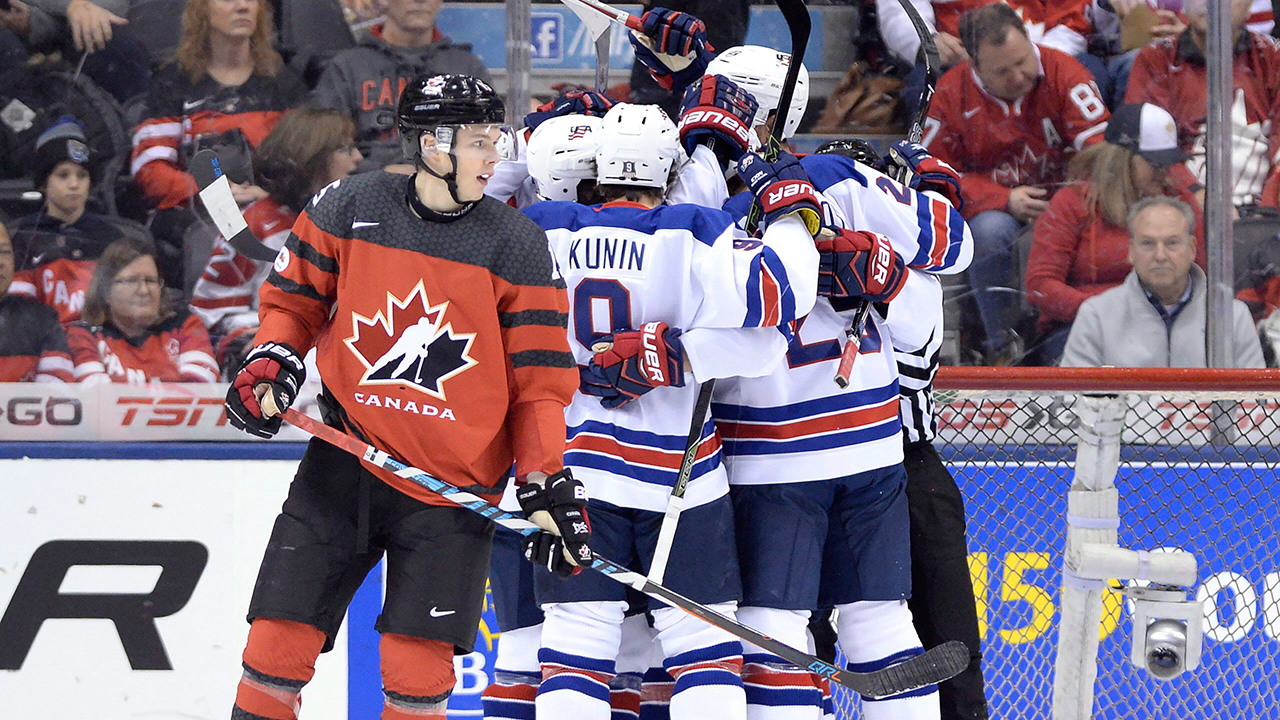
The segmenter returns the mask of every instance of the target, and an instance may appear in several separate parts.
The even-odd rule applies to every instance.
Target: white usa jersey
[[[691,205],[663,206],[649,210],[635,203],[611,203],[596,207],[560,202],[542,202],[524,211],[546,231],[554,259],[566,282],[570,298],[569,341],[579,366],[590,362],[592,346],[615,329],[637,328],[643,323],[662,321],[683,331],[682,341],[695,344],[700,331],[757,329],[761,348],[752,354],[740,344],[718,356],[704,350],[692,363],[683,388],[659,387],[616,411],[604,408],[597,398],[579,393],[566,411],[567,441],[564,460],[586,487],[589,497],[623,507],[664,512],[679,469],[699,381],[741,371],[745,356],[767,371],[784,349],[777,328],[811,311],[816,295],[817,252],[801,221],[791,218],[775,223],[760,240],[746,238],[724,211]],[[686,497],[687,506],[697,506],[720,498],[728,491],[719,435],[708,420]]]
[[[909,268],[939,274],[956,274],[966,269],[972,260],[973,242],[969,229],[958,211],[939,196],[910,189],[868,166],[842,156],[831,154],[817,154],[803,157],[800,162],[823,200],[824,221],[829,225],[855,230],[876,232],[889,237]],[[750,193],[743,193],[728,200],[723,209],[736,216],[745,216],[752,200]]]

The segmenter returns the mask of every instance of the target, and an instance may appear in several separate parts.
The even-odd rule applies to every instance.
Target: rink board
[[[51,618],[43,621],[18,669],[0,673],[0,694],[15,716],[30,720],[63,720],[70,710],[92,709],[96,718],[225,718],[233,696],[245,633],[244,613],[264,544],[301,450],[300,444],[220,443],[0,443],[0,458],[31,456],[45,459],[0,459],[0,605],[7,613],[0,630],[6,639],[32,622],[32,605],[14,606],[15,592],[41,547],[81,550],[103,542],[157,548],[204,546],[208,561],[181,609],[153,621],[172,669],[134,669],[111,619]],[[1150,698],[1151,707],[1182,709],[1181,717],[1199,717],[1194,708],[1226,704],[1231,718],[1278,718],[1272,677],[1280,660],[1280,585],[1275,538],[1249,534],[1272,527],[1276,506],[1276,477],[1235,464],[1194,468],[1165,451],[1160,465],[1121,473],[1122,542],[1136,548],[1179,547],[1194,552],[1200,561],[1200,593],[1215,600],[1201,669],[1191,677],[1168,685],[1156,683],[1126,664],[1131,629],[1124,609],[1102,643],[1098,718],[1121,717],[1118,707],[1144,707],[1135,698]],[[978,594],[992,700],[997,716],[1047,717],[1056,634],[1065,498],[1071,471],[1065,464],[1005,465],[956,454],[949,458],[969,503],[970,563]],[[373,574],[358,594],[336,649],[322,657],[304,703],[306,720],[376,717],[381,698],[374,624],[382,596],[381,573]],[[72,566],[54,588],[58,596],[83,593],[147,595],[163,571],[125,553],[114,566]],[[480,717],[479,696],[491,672],[496,624],[487,607],[474,654],[458,659],[459,681],[451,706],[451,717]],[[1212,527],[1237,529],[1232,533],[1193,532],[1166,518],[1214,512]],[[1163,499],[1159,514],[1131,488],[1168,486],[1199,489]],[[1024,463],[1035,458],[1036,448],[1001,448]]]

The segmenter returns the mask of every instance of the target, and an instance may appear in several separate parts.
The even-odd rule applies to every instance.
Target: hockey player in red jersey
[[[1276,207],[1280,176],[1276,159],[1280,152],[1280,47],[1273,38],[1244,29],[1250,15],[1250,0],[1232,0],[1233,33],[1236,39],[1233,51],[1232,157],[1233,201],[1236,206],[1255,204]],[[1185,164],[1199,182],[1205,182],[1207,102],[1207,72],[1205,53],[1207,41],[1207,0],[1193,0],[1185,5],[1189,27],[1175,38],[1168,38],[1140,50],[1131,72],[1126,98],[1129,103],[1150,102],[1166,109],[1176,120],[1182,149],[1192,155]]]
[[[1032,44],[1020,17],[1009,7],[998,2],[965,15],[959,31],[972,60],[956,66],[940,80],[922,140],[931,153],[963,173],[964,214],[974,235],[974,257],[970,272],[991,355],[1008,356],[1015,338],[1010,331],[1014,292],[1014,237],[1044,210],[1053,187],[1064,180],[1069,155],[1101,139],[1109,114],[1095,83],[1082,65],[1062,52]]]
[[[533,521],[558,536],[536,560],[566,575],[580,570],[573,559],[585,557],[590,531],[582,488],[563,467],[564,410],[579,383],[566,335],[568,300],[542,230],[506,204],[482,196],[495,164],[512,146],[501,101],[488,84],[465,75],[417,77],[402,93],[398,113],[402,141],[418,172],[409,177],[377,171],[335,182],[320,192],[300,216],[260,293],[258,345],[251,351],[228,393],[227,410],[232,425],[268,437],[281,425],[260,400],[267,392],[282,410],[295,399],[303,377],[302,354],[314,346],[325,387],[326,421],[455,485],[495,502],[514,463],[521,506]],[[347,605],[368,570],[387,554],[387,592],[378,625],[385,700],[382,720],[443,719],[454,680],[452,657],[471,650],[482,609],[493,525],[393,474],[361,465],[358,459],[315,439],[307,450],[268,545],[248,613],[252,622],[233,719],[293,720],[318,653],[331,646]]]

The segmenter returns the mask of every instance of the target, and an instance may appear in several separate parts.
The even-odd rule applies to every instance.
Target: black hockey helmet
[[[847,138],[828,141],[817,148],[814,154],[837,154],[858,161],[875,169],[883,171],[883,159],[869,142],[861,138]]]
[[[469,75],[420,75],[408,84],[401,95],[397,110],[397,120],[400,132],[402,152],[423,170],[445,181],[455,202],[465,204],[457,195],[457,162],[459,149],[453,141],[458,129],[467,126],[483,126],[500,129],[499,138],[495,143],[501,159],[512,159],[515,148],[514,133],[504,125],[505,107],[500,97],[488,83]],[[435,135],[437,149],[449,156],[452,166],[448,172],[440,173],[423,161],[421,154],[421,139],[423,132]]]

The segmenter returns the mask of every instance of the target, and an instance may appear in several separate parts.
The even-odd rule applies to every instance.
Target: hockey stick
[[[925,65],[925,83],[922,89],[918,108],[912,119],[907,138],[911,142],[920,142],[937,81],[939,77],[941,62],[935,42],[923,19],[909,0],[899,0],[919,37]],[[871,309],[871,303],[863,302],[846,333],[847,337],[834,380],[841,389],[848,387],[854,362],[859,352],[863,331]],[[899,163],[900,170],[893,174],[895,180],[905,185],[909,179],[905,164]]]
[[[667,509],[661,526],[649,575],[650,579],[658,583],[662,581],[684,502],[684,496],[701,441],[703,429],[716,382],[712,379],[701,383],[693,412],[686,447],[677,479],[670,496]],[[811,20],[803,0],[778,0],[778,5],[790,30],[792,47],[791,58],[768,141],[762,156],[771,162],[776,160],[781,150],[781,135],[786,122],[810,32]],[[756,201],[752,203],[746,226],[747,234],[753,234],[760,220],[760,204]]]
[[[714,379],[701,383],[692,414],[691,426],[676,481],[669,498],[668,505],[660,528],[648,577],[654,583],[662,583],[680,516],[684,507],[684,497],[701,443],[704,428],[715,385]]]
[[[843,669],[768,637],[729,618],[647,579],[641,575],[593,553],[589,568],[662,602],[669,604],[812,672],[841,684],[867,698],[881,698],[902,693],[944,681],[956,675],[969,665],[969,650],[961,641],[951,641],[898,665],[867,673],[860,673]],[[402,462],[368,444],[292,409],[283,411],[283,419],[319,439],[415,483],[512,531],[526,536],[541,532],[540,528],[527,520],[499,508],[479,497]]]
[[[560,0],[578,16],[591,33],[593,39],[598,39],[604,32],[602,28],[606,28],[610,22],[618,23],[638,32],[642,32],[642,24],[640,18],[625,11],[613,7],[597,0]]]
[[[223,172],[216,154],[213,150],[205,149],[197,153],[192,159],[188,168],[198,186],[198,196],[218,231],[238,253],[253,260],[272,262],[279,253],[262,244],[250,230],[231,192],[230,183]]]

